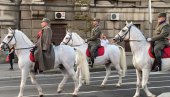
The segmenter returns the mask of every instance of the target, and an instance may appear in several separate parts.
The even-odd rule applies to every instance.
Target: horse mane
[[[23,32],[19,30],[15,30],[15,32],[19,34],[20,36],[21,34],[21,36],[25,42],[31,46],[33,45],[33,41],[32,43],[31,41]]]
[[[135,31],[137,31],[140,32],[140,34],[137,34],[139,38],[142,36],[142,38],[144,38],[145,39],[144,33],[137,27],[135,25],[131,26],[135,28]],[[141,34],[141,35],[140,35]]]
[[[77,41],[84,43],[84,41],[78,34],[73,32],[72,34],[77,38],[74,38],[78,40]]]

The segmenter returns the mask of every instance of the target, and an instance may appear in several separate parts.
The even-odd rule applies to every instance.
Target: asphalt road
[[[133,69],[130,70],[129,69],[125,78],[123,78],[123,85],[120,87],[118,88],[114,85],[117,83],[118,79],[117,75],[115,71],[113,71],[105,87],[103,88],[100,87],[100,85],[105,75],[105,71],[96,72],[92,72],[91,75],[91,85],[88,86],[84,85],[82,86],[78,95],[78,97],[133,97],[133,96],[135,92],[136,83],[136,79],[135,70]],[[58,83],[62,80],[62,75],[60,74],[54,74],[50,75],[40,75],[37,77],[38,83],[42,86],[44,94],[45,94],[44,97],[72,97],[72,94],[74,87],[72,78],[71,80],[70,78],[64,88],[64,91],[60,94],[57,93],[57,87]],[[170,73],[151,73],[148,85],[149,88],[153,94],[159,95],[162,93],[166,92],[170,92]],[[0,97],[17,97],[19,90],[20,78],[12,78],[10,79],[1,79],[0,82]],[[38,93],[35,86],[31,84],[30,79],[28,79],[27,82],[27,84],[24,91],[24,97],[38,97]],[[141,94],[140,97],[146,97],[146,96],[143,90],[141,90]]]

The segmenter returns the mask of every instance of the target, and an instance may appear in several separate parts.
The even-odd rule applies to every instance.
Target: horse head
[[[64,44],[65,45],[69,45],[73,43],[71,43],[72,41],[72,33],[71,32],[67,30],[66,34],[61,43],[59,44],[63,45]]]
[[[131,26],[133,25],[132,21],[131,23],[128,23],[126,20],[126,23],[125,27],[123,27],[119,33],[114,37],[114,41],[115,40],[118,42],[122,42],[124,40],[129,40],[130,38],[130,34]]]
[[[16,43],[15,34],[15,30],[13,30],[10,28],[8,28],[8,33],[5,37],[0,45],[1,50],[6,50],[12,48]]]
[[[83,39],[76,33],[67,31],[66,35],[63,40],[60,44],[70,45],[73,46],[77,46],[81,45],[85,43]]]

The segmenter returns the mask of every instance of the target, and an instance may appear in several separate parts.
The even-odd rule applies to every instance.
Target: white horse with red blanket
[[[147,86],[148,81],[150,72],[154,61],[153,55],[150,52],[150,43],[146,41],[146,39],[143,34],[132,22],[130,23],[126,22],[126,26],[115,36],[115,40],[120,41],[126,40],[130,42],[130,46],[132,51],[133,57],[133,64],[136,69],[137,81],[136,89],[136,93],[135,93],[134,97],[139,97],[140,95],[140,87],[142,87],[143,88],[145,92],[148,97],[156,97],[155,95],[150,92]],[[165,55],[167,54],[170,55],[170,52],[166,52],[166,54],[164,53],[163,57],[166,57],[162,59],[162,70],[165,71],[166,71],[170,69],[170,56]],[[166,48],[163,50],[167,51],[170,51],[170,48]]]
[[[99,57],[98,55],[97,57],[94,61],[94,65],[103,65],[104,63],[106,71],[106,75],[101,85],[102,86],[104,86],[107,81],[108,78],[111,72],[111,67],[110,69],[111,64],[113,64],[118,72],[119,76],[119,79],[117,84],[115,85],[117,86],[121,86],[122,82],[122,77],[126,76],[125,75],[125,73],[127,69],[126,62],[126,58],[124,49],[120,46],[114,45],[108,45],[104,47],[101,47],[97,50],[99,51],[98,53]],[[69,45],[73,47],[81,50],[85,54],[89,55],[89,51],[86,52],[88,45],[88,44],[84,42],[84,41],[77,33],[73,33],[67,32],[67,33],[62,42],[60,43],[62,44]]]
[[[4,38],[2,43],[0,44],[0,48],[3,50],[10,48],[14,46],[16,55],[17,55],[18,59],[18,64],[19,68],[21,71],[21,76],[20,91],[18,95],[18,97],[23,97],[23,92],[26,82],[28,75],[30,75],[31,81],[32,83],[36,85],[38,90],[39,94],[40,97],[43,97],[43,94],[41,86],[38,84],[35,78],[35,74],[32,72],[31,71],[34,67],[34,65],[35,63],[31,61],[30,56],[30,51],[34,46],[34,45],[24,33],[18,30],[16,30],[8,29],[8,33],[6,37]],[[83,53],[80,52],[80,50],[75,50],[78,52],[75,52],[75,51],[72,47],[64,45],[59,45],[61,46],[56,46],[54,47],[55,57],[55,61],[54,68],[58,68],[61,63],[63,67],[61,70],[64,75],[63,79],[59,85],[58,88],[57,92],[60,93],[69,76],[73,78],[75,87],[73,94],[74,95],[76,96],[78,93],[79,89],[81,85],[78,81],[78,79],[77,77],[81,74],[76,75],[76,73],[74,70],[74,65],[76,62],[77,67],[82,74],[87,84],[89,84],[89,75],[88,62],[87,64],[86,59],[83,54]]]

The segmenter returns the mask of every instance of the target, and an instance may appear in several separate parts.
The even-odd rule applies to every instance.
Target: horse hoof
[[[119,84],[116,85],[117,89],[118,88],[122,86]]]
[[[63,90],[59,90],[58,92],[57,90],[57,93],[61,93],[62,91]]]
[[[100,85],[101,88],[104,88],[106,86],[104,85]]]
[[[72,95],[72,97],[79,97],[76,95]]]
[[[155,95],[151,95],[153,96],[147,96],[150,97],[158,97]]]
[[[38,96],[41,97],[43,97],[43,95]]]

